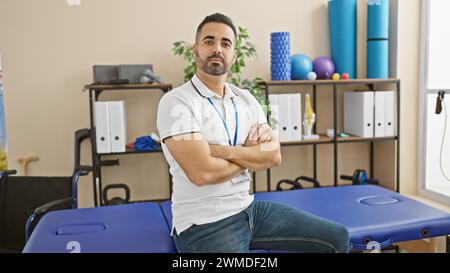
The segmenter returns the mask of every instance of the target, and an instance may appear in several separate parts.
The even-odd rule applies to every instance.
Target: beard
[[[231,65],[224,60],[221,56],[216,54],[212,54],[205,59],[207,60],[202,60],[198,55],[197,58],[197,62],[200,69],[204,72],[210,75],[217,76],[221,76],[228,73],[228,69],[229,69]],[[216,58],[214,59],[219,59],[222,60],[220,61],[211,62],[208,60]]]

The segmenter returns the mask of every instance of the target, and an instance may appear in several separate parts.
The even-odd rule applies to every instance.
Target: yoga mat
[[[389,78],[389,4],[389,0],[368,0],[367,3],[367,57],[367,78]]]
[[[389,77],[389,64],[388,60],[389,52],[389,44],[387,39],[382,41],[369,41],[367,44],[367,78],[371,78],[373,79],[380,78],[384,79]]]
[[[329,0],[328,5],[329,26],[330,32],[331,54],[336,67],[336,72],[341,74],[344,73],[348,73],[350,78],[356,78],[356,45],[357,11],[357,4],[356,0]]]

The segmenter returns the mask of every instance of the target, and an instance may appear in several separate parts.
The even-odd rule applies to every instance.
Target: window
[[[450,205],[450,49],[450,28],[448,28],[448,12],[450,9],[450,1],[446,0],[424,0],[422,3],[422,36],[420,105],[419,113],[420,117],[419,166],[419,193],[425,196]],[[445,91],[445,96],[442,102],[442,112],[436,115],[437,99],[439,91]]]

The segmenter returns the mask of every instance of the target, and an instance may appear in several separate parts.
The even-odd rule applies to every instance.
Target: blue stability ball
[[[296,54],[291,57],[291,79],[294,80],[306,80],[307,78],[308,73],[310,73],[313,69],[312,61],[311,61],[309,57],[303,54]]]

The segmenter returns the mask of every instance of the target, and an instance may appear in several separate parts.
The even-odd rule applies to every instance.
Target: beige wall
[[[182,83],[184,62],[171,54],[172,42],[180,40],[192,41],[198,23],[207,15],[217,11],[228,14],[236,24],[248,28],[252,42],[256,44],[259,57],[248,64],[244,74],[251,78],[258,76],[268,79],[270,75],[270,33],[274,31],[291,31],[292,53],[302,52],[313,58],[329,54],[328,23],[326,13],[326,0],[213,1],[201,0],[190,1],[136,0],[82,0],[81,7],[68,7],[63,0],[0,0],[0,49],[5,77],[5,99],[9,168],[20,169],[16,159],[29,155],[39,155],[39,161],[31,164],[29,169],[30,175],[70,175],[73,167],[73,137],[75,129],[89,127],[88,94],[80,91],[84,85],[92,81],[92,64],[154,63],[155,72],[165,77],[166,81],[176,86]],[[399,39],[398,74],[402,81],[402,125],[401,166],[402,192],[415,193],[417,180],[417,118],[420,0],[399,0]],[[161,154],[123,155],[120,167],[104,167],[105,183],[127,182],[132,185],[132,199],[168,198],[169,194],[167,166]],[[156,92],[139,91],[124,97],[122,91],[111,96],[117,98],[126,98],[129,140],[156,130],[155,121],[157,101],[161,95]],[[283,147],[283,164],[273,170],[273,182],[283,178],[294,178],[300,175],[312,175],[312,147]],[[368,144],[346,144],[339,147],[340,173],[351,174],[355,168],[368,168]],[[318,131],[332,127],[330,108],[332,104],[330,89],[318,90]],[[333,181],[332,145],[319,146],[319,180],[326,185]],[[360,76],[365,74],[365,46],[364,1],[360,0],[359,30],[358,71]],[[82,206],[92,205],[92,180],[84,178],[80,185],[80,201]],[[392,160],[383,161],[383,165],[377,165],[376,170],[386,183],[393,179]],[[381,144],[375,148],[378,156],[392,158],[392,145]],[[264,173],[258,173],[258,190],[265,190],[266,183]],[[87,142],[83,148],[83,162],[89,163],[89,151]],[[110,96],[101,96],[107,100]]]
[[[419,106],[418,102],[419,96],[419,86],[420,44],[421,0],[399,0],[398,29],[398,77],[402,80],[401,131],[402,136],[401,145],[401,166],[402,192],[409,194],[417,193],[417,184],[419,179],[417,173],[418,167],[418,133],[420,129],[418,119]]]

